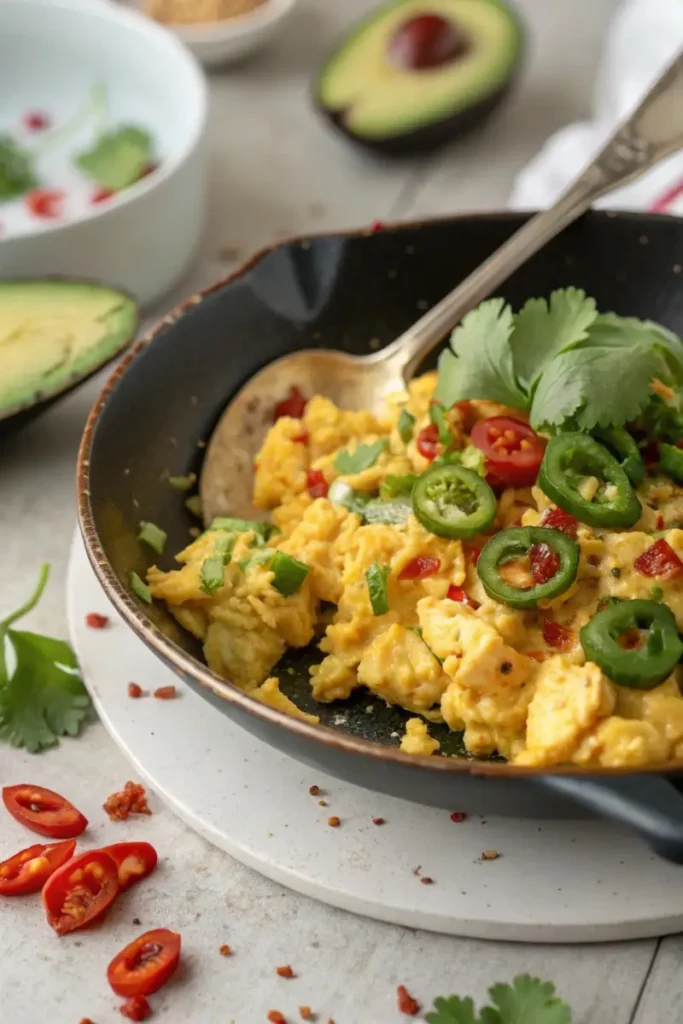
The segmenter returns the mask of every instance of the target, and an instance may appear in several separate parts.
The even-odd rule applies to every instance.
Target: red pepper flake
[[[122,791],[110,795],[103,806],[104,810],[112,820],[126,821],[131,814],[141,814],[148,815],[152,813],[147,804],[145,789],[141,784],[127,781]]]
[[[378,220],[373,220],[370,226],[370,230],[373,234],[382,231],[385,227],[384,223]]]
[[[439,440],[438,426],[435,424],[431,424],[421,429],[418,435],[416,444],[418,452],[426,459],[430,462],[434,460],[439,453],[441,446]]]
[[[310,1006],[304,1005],[299,1007],[299,1013],[302,1020],[307,1021],[311,1021],[313,1018],[313,1014]]]
[[[397,989],[397,1005],[400,1012],[409,1016],[416,1016],[420,1010],[420,1005],[410,994],[404,986],[400,985]]]
[[[219,951],[220,955],[224,957],[228,957],[232,955],[231,947],[227,944],[220,945]]]
[[[273,419],[275,421],[283,416],[299,419],[303,416],[307,403],[307,399],[297,386],[293,385],[290,389],[288,396],[274,406]]]
[[[372,820],[373,824],[377,826],[381,826],[385,824],[385,819],[381,817],[373,817]]]
[[[177,692],[175,685],[167,685],[156,689],[154,692],[154,697],[163,700],[168,700],[176,698]]]
[[[107,201],[115,195],[115,191],[111,189],[101,187],[96,189],[95,189],[91,195],[90,200],[91,204],[98,204]]]
[[[430,885],[434,884],[434,880],[430,877],[428,876],[424,876],[420,878],[420,880],[421,884],[426,885]]]
[[[79,1024],[93,1024],[92,1020],[89,1018],[82,1018]]]
[[[307,486],[309,494],[314,499],[326,497],[328,492],[328,484],[322,471],[318,469],[309,469],[307,473]]]
[[[426,578],[438,572],[441,564],[439,559],[428,556],[418,556],[407,563],[399,574],[398,579],[404,581],[409,581]]]
[[[541,520],[541,526],[557,530],[565,534],[575,540],[577,539],[578,522],[575,518],[559,507],[546,509]]]
[[[129,697],[135,699],[141,698],[143,694],[143,690],[138,684],[134,682],[130,682],[127,687],[127,692]]]
[[[315,796],[316,796],[320,793],[320,789],[318,785],[314,784],[310,786],[308,791],[310,795]]]
[[[93,612],[86,615],[85,623],[88,627],[94,629],[103,629],[109,624],[109,617]]]
[[[63,191],[37,188],[28,193],[25,198],[25,203],[30,213],[39,218],[46,219],[57,219],[62,216],[64,195]]]
[[[276,967],[276,972],[279,977],[290,979],[295,977],[292,967],[289,965],[284,965]]]
[[[657,517],[656,526],[657,530],[664,530],[665,523],[664,516],[660,513]]]
[[[543,620],[542,631],[544,641],[552,648],[566,650],[571,649],[574,645],[575,634],[569,629],[550,619],[547,618]]]
[[[295,443],[308,444],[310,438],[308,433],[304,431],[304,432],[293,437],[292,440]]]
[[[144,996],[140,995],[135,995],[125,1000],[120,1009],[121,1015],[133,1021],[138,1022],[144,1021],[151,1015],[152,1011],[150,1004]]]
[[[468,816],[465,812],[455,811],[450,814],[450,820],[456,823],[461,823],[467,820]]]
[[[270,1024],[287,1024],[286,1019],[283,1014],[279,1011],[275,1010],[270,1010],[267,1015],[267,1019]]]
[[[469,596],[461,586],[450,584],[446,596],[450,600],[460,603],[462,603],[475,610],[479,608],[480,604]]]
[[[336,816],[329,817],[327,822],[330,827],[339,827],[341,823],[340,818]]]
[[[647,577],[658,577],[666,579],[672,579],[680,576],[683,571],[683,563],[668,542],[663,539],[659,539],[634,561],[634,567],[638,573]]]
[[[532,544],[529,552],[531,576],[536,584],[545,584],[555,576],[560,566],[560,560],[558,555],[546,543]]]
[[[24,114],[22,119],[25,128],[29,131],[34,132],[46,130],[51,126],[51,119],[46,113],[39,111],[29,111]]]

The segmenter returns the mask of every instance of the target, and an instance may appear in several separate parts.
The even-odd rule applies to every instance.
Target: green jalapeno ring
[[[491,488],[479,474],[458,464],[446,463],[430,468],[418,477],[412,491],[413,512],[418,521],[429,531],[438,536],[449,538],[471,537],[486,530],[493,522],[496,512],[496,498]]]
[[[514,608],[525,609],[535,607],[539,601],[557,596],[567,590],[576,578],[579,561],[579,547],[576,541],[559,531],[542,527],[513,527],[496,533],[484,546],[477,562],[477,572],[484,588],[489,596]],[[499,573],[499,567],[503,562],[525,556],[534,544],[546,544],[559,559],[560,565],[554,576],[545,583],[535,585],[527,589],[518,588],[502,579]]]
[[[683,450],[666,443],[659,444],[659,468],[678,484],[683,484]]]
[[[620,527],[627,528],[635,525],[642,513],[640,502],[632,488],[626,473],[608,450],[587,434],[573,432],[554,436],[548,443],[538,477],[538,484],[543,492],[560,507],[583,523],[593,527]],[[596,476],[616,488],[616,496],[612,499],[592,501],[582,498],[578,488],[579,477]]]
[[[683,654],[683,644],[679,636],[675,618],[668,606],[647,599],[622,600],[597,613],[580,631],[580,641],[587,659],[597,665],[616,684],[635,689],[647,690],[656,687],[669,676]],[[648,630],[647,641],[643,647],[629,650],[620,647],[618,638],[633,628]]]
[[[625,428],[612,426],[603,428],[598,428],[593,431],[593,436],[616,460],[627,476],[633,487],[637,487],[643,479],[645,473],[644,464],[639,450],[635,441]]]

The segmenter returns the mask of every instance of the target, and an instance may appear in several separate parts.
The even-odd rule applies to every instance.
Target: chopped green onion
[[[219,530],[237,534],[247,532],[254,532],[258,544],[266,542],[274,533],[279,532],[277,528],[271,523],[262,521],[252,521],[235,517],[215,517],[208,528],[211,530]]]
[[[355,475],[373,466],[382,452],[387,448],[389,442],[385,439],[381,439],[371,444],[359,444],[354,451],[344,450],[338,453],[334,461],[335,468],[343,475]]]
[[[664,591],[662,587],[658,585],[656,585],[651,588],[650,594],[650,598],[655,601],[662,601],[664,597]]]
[[[191,489],[196,482],[198,476],[194,473],[190,473],[186,475],[170,476],[169,479],[169,485],[174,489],[180,491],[187,491]]]
[[[414,474],[406,474],[402,475],[388,475],[380,485],[380,498],[386,501],[398,497],[410,496],[415,482],[418,477]]]
[[[201,519],[203,514],[203,508],[201,498],[197,493],[185,500],[185,506],[191,514]]]
[[[237,539],[237,535],[225,533],[220,535],[215,542],[214,553],[221,556],[224,564],[228,564],[231,560],[232,553],[234,549]]]
[[[415,421],[415,417],[404,408],[401,411],[398,421],[398,431],[402,441],[407,445],[413,437]]]
[[[150,589],[137,573],[133,571],[130,573],[129,580],[131,590],[138,598],[147,604],[152,604],[152,599]]]
[[[162,555],[164,550],[167,539],[167,533],[153,523],[142,521],[139,526],[138,540],[146,544],[159,555]]]
[[[370,565],[365,574],[372,609],[375,616],[383,615],[389,611],[387,581],[390,570],[390,566],[380,566],[375,562]]]
[[[280,551],[275,551],[270,567],[274,574],[272,586],[284,596],[290,596],[299,590],[310,570],[306,564]]]
[[[273,549],[264,547],[249,556],[243,557],[238,563],[243,572],[247,572],[250,568],[270,562],[274,554]]]
[[[206,595],[210,596],[224,584],[224,561],[223,554],[217,554],[208,557],[203,561],[200,571],[200,588]]]
[[[453,439],[452,432],[448,423],[443,405],[435,402],[430,407],[429,411],[430,421],[437,426],[440,443],[447,447],[451,444]]]

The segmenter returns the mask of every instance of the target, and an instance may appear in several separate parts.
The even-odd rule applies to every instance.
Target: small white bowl
[[[242,58],[265,46],[283,27],[298,0],[265,0],[262,4],[247,14],[217,22],[202,24],[168,24],[168,28],[175,32],[202,64],[208,67],[225,66]]]
[[[21,142],[38,147],[45,132],[21,135],[21,115],[28,110],[45,111],[59,127],[81,108],[95,81],[105,84],[109,127],[131,123],[147,130],[154,139],[159,168],[107,201],[93,204],[81,194],[88,185],[73,171],[73,155],[93,143],[95,127],[86,125],[63,147],[55,146],[37,161],[42,185],[66,190],[64,215],[57,219],[23,219],[16,204],[0,205],[0,224],[7,219],[0,241],[0,277],[62,276],[97,279],[124,289],[145,306],[162,297],[185,272],[197,246],[204,223],[205,175],[206,84],[202,69],[172,33],[141,15],[104,0],[0,0],[0,132],[19,133]]]

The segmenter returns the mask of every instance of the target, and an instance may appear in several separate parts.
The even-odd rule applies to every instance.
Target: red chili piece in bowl
[[[398,575],[399,580],[407,581],[426,578],[438,572],[440,568],[440,560],[430,556],[418,556],[407,563]]]
[[[683,572],[683,563],[676,553],[666,540],[659,539],[634,561],[634,567],[638,573],[647,577],[655,577],[667,579],[678,578]]]

